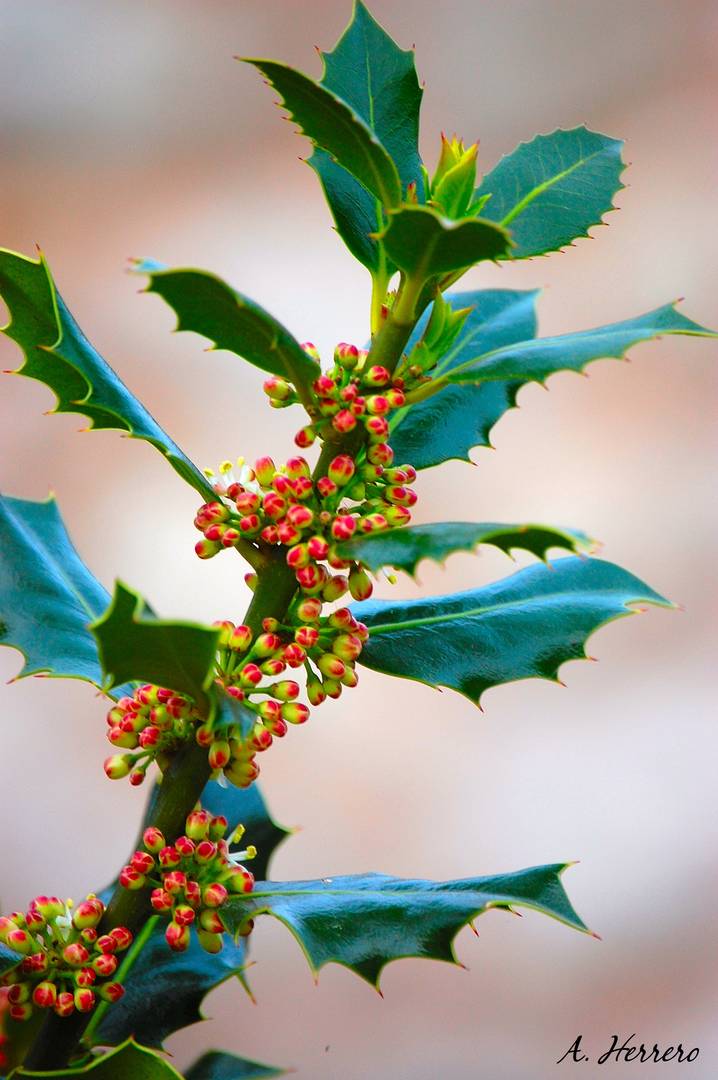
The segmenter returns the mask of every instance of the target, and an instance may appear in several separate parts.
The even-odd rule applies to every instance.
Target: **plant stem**
[[[159,916],[155,915],[147,919],[142,929],[130,947],[118,969],[115,977],[117,982],[123,983],[148,940],[159,920]],[[103,1000],[96,1008],[91,1015],[91,1019],[84,1033],[84,1041],[88,1047],[92,1047],[92,1040],[111,1004],[110,1002]]]
[[[198,801],[210,775],[206,749],[191,742],[178,753],[165,773],[159,789],[153,823],[171,843],[182,833],[186,817]],[[294,572],[287,564],[281,548],[269,549],[258,565],[257,586],[243,622],[256,634],[261,631],[263,619],[269,617],[283,619],[298,589]],[[373,340],[366,365],[381,364],[393,373],[421,312],[420,304],[423,282],[403,278],[394,307]],[[27,1068],[42,1070],[58,1069],[66,1065],[87,1028],[96,1030],[98,1021],[91,1021],[92,1014],[77,1013],[63,1019],[52,1013],[48,1014],[24,1063]],[[125,926],[144,944],[144,931],[153,914],[149,901],[150,888],[130,892],[118,884],[98,929],[102,934],[117,926]],[[366,438],[363,428],[359,426],[345,436],[332,432],[326,439],[313,473],[314,481],[326,474],[329,463],[338,453],[356,454]]]

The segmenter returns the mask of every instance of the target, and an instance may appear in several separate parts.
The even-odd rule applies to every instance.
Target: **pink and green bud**
[[[178,837],[174,845],[183,858],[189,858],[194,854],[195,848],[195,844],[193,840],[183,834],[182,836]]]
[[[354,462],[350,456],[346,454],[339,454],[330,463],[327,472],[328,477],[339,487],[345,486],[352,478],[355,472],[355,466]]]
[[[293,701],[283,704],[281,710],[282,718],[285,722],[298,725],[304,723],[309,719],[310,711],[307,706],[299,702]]]
[[[206,864],[214,860],[217,854],[218,849],[216,843],[210,840],[206,839],[198,843],[195,853],[195,859],[197,863]]]
[[[322,609],[322,602],[316,598],[307,598],[300,601],[296,609],[297,618],[306,623],[310,623],[315,621],[320,617]]]
[[[228,827],[228,819],[223,815],[216,815],[211,818],[209,828],[209,834],[210,838],[216,840],[220,839],[226,834]]]
[[[153,854],[158,854],[166,844],[165,838],[162,832],[154,826],[150,826],[143,832],[143,844],[146,849]]]
[[[296,643],[286,645],[281,656],[289,668],[297,668],[302,666],[306,658],[306,654],[303,648]]]
[[[276,466],[272,458],[268,456],[264,456],[257,459],[254,464],[254,473],[260,485],[264,488],[269,488],[276,471]]]
[[[319,706],[327,698],[323,688],[322,683],[315,679],[309,679],[306,684],[306,694],[312,706]]]
[[[29,1002],[21,1004],[11,1005],[9,1011],[10,1017],[14,1020],[22,1022],[27,1020],[32,1016],[33,1008]]]
[[[197,908],[200,906],[201,900],[201,889],[199,883],[193,879],[188,879],[188,880],[185,886],[185,897],[187,901],[192,907]]]
[[[357,686],[359,681],[358,676],[354,668],[347,666],[344,675],[342,676],[341,683],[348,688],[353,688]]]
[[[66,945],[62,951],[62,955],[65,962],[71,967],[81,967],[87,964],[90,954],[86,948],[79,941]]]
[[[302,648],[307,649],[315,646],[319,637],[319,631],[314,627],[304,625],[296,629],[295,634],[295,640]]]
[[[194,810],[187,816],[185,826],[186,835],[191,839],[195,841],[203,841],[208,835],[212,817],[206,810]]]
[[[376,416],[372,416],[367,419],[365,426],[370,439],[373,443],[382,443],[385,439],[389,430],[389,426],[387,421],[384,417]]]
[[[94,1008],[96,1000],[94,991],[89,988],[81,988],[75,989],[74,996],[74,1004],[77,1011],[85,1013],[90,1011]]]
[[[416,492],[409,488],[402,486],[388,486],[383,493],[383,498],[394,505],[410,507],[416,504],[417,500]]]
[[[214,557],[223,548],[220,542],[208,540],[207,538],[204,538],[195,545],[195,552],[199,558],[205,560]]]
[[[306,425],[297,432],[294,438],[295,445],[302,449],[308,448],[315,442],[317,435],[315,428],[311,425]]]
[[[35,898],[32,902],[31,907],[39,912],[44,920],[48,921],[57,917],[65,913],[65,904],[57,897],[50,897],[42,895]]]
[[[241,670],[239,676],[239,680],[242,686],[247,687],[257,686],[262,680],[262,673],[259,667],[253,663],[247,663]]]
[[[316,483],[317,490],[322,499],[333,497],[338,491],[338,485],[328,476],[322,476]]]
[[[361,653],[363,645],[361,640],[353,634],[341,634],[334,638],[332,645],[332,652],[343,661],[353,661],[357,659]]]
[[[252,593],[256,589],[258,582],[258,574],[251,572],[244,575],[244,579],[245,583]]]
[[[244,866],[234,866],[231,871],[228,882],[228,886],[229,892],[237,894],[246,894],[252,891],[254,884],[254,877]]]
[[[355,345],[341,341],[335,348],[334,355],[334,363],[347,370],[354,370],[359,362],[359,351]]]
[[[261,665],[262,674],[272,677],[275,677],[283,673],[286,668],[286,664],[284,660],[278,657],[274,657],[264,661]]]
[[[180,904],[175,907],[174,912],[174,921],[181,926],[189,926],[195,921],[195,912],[193,908],[186,904]]]
[[[365,372],[362,380],[365,385],[373,387],[383,387],[388,385],[391,381],[391,375],[388,369],[381,365],[374,365]]]
[[[251,644],[253,636],[251,629],[245,625],[238,625],[232,631],[228,643],[229,647],[233,650],[242,652],[247,650]]]
[[[236,932],[238,937],[246,937],[250,935],[254,927],[254,920],[250,918],[246,918],[239,927]]]
[[[259,723],[253,730],[250,740],[251,747],[257,752],[262,752],[268,749],[272,744],[273,738],[269,729]]]
[[[320,357],[319,352],[316,346],[311,342],[304,342],[300,346],[309,357],[319,363]]]
[[[367,452],[367,458],[370,463],[375,465],[390,466],[394,458],[394,453],[391,447],[385,443],[376,443],[368,447]]]
[[[398,527],[406,525],[411,521],[411,513],[406,507],[393,505],[385,508],[384,512],[384,516],[386,520],[391,527]]]
[[[253,514],[258,512],[262,504],[262,497],[257,493],[253,491],[243,491],[238,494],[235,499],[235,506],[240,515]]]
[[[273,401],[287,401],[293,394],[293,389],[287,381],[277,376],[272,376],[263,383],[263,389],[266,395]]]
[[[108,936],[111,938],[115,945],[115,950],[102,948],[101,951],[124,951],[130,946],[133,940],[133,934],[127,927],[119,926],[111,930]],[[100,942],[98,939],[98,948],[100,948]]]
[[[66,990],[57,994],[54,1010],[57,1015],[61,1017],[69,1017],[75,1010],[74,995]]]
[[[203,950],[213,955],[221,952],[224,945],[222,935],[208,932],[200,929],[197,933],[198,940]]]
[[[317,660],[317,667],[322,674],[328,678],[333,679],[340,679],[344,673],[345,669],[344,661],[337,656],[330,652],[326,652]]]
[[[109,779],[122,779],[128,775],[134,763],[134,758],[130,755],[121,755],[117,754],[107,758],[104,762],[104,770]]]
[[[385,416],[390,410],[390,404],[387,395],[372,395],[366,399],[366,409],[369,414],[373,416]]]
[[[329,544],[323,536],[316,535],[309,538],[307,542],[307,547],[310,558],[314,560],[321,560],[325,559],[329,551]]]
[[[92,966],[95,972],[103,978],[108,978],[114,974],[118,966],[118,960],[112,953],[103,953],[92,960]]]
[[[103,902],[96,897],[88,897],[87,899],[79,903],[75,909],[72,918],[72,923],[75,928],[80,930],[96,927],[100,921],[104,913],[105,909]]]
[[[281,717],[281,706],[279,715],[268,718],[263,721],[264,725],[273,737],[281,738],[287,733],[287,725]]]
[[[371,580],[365,571],[359,569],[351,572],[349,576],[349,589],[353,598],[358,601],[366,600],[370,597],[373,591],[373,585]]]
[[[341,434],[345,434],[353,430],[357,424],[357,419],[353,412],[349,409],[341,409],[332,419],[332,426],[334,430]]]
[[[11,1004],[22,1004],[30,1000],[31,992],[28,983],[14,983],[9,987],[7,996],[8,1000]]]
[[[335,518],[331,526],[331,534],[334,539],[338,541],[344,541],[350,539],[353,535],[356,529],[356,522],[355,518],[348,514],[343,514]]]
[[[129,862],[132,868],[141,874],[149,874],[156,864],[153,855],[146,851],[136,851]]]
[[[160,888],[154,888],[151,894],[150,900],[152,908],[159,913],[165,913],[171,910],[173,905],[173,897],[166,889]]]
[[[170,870],[180,865],[181,860],[181,856],[175,846],[171,845],[167,845],[159,851],[158,856],[159,865],[164,869]]]
[[[262,522],[257,514],[249,514],[239,519],[239,528],[242,534],[246,536],[253,536],[260,532],[262,526]]]
[[[292,680],[284,680],[267,688],[270,693],[277,699],[283,702],[292,701],[298,697],[300,690],[299,684]]]
[[[85,967],[75,973],[74,978],[75,983],[77,986],[84,987],[92,986],[96,982],[97,974],[93,968]],[[109,956],[112,954],[105,954]]]
[[[318,593],[323,587],[326,582],[328,576],[325,569],[321,565],[315,564],[310,564],[308,566],[298,569],[295,574],[296,579],[302,590],[308,593]]]
[[[214,934],[220,934],[224,932],[225,928],[223,921],[217,911],[206,908],[200,913],[199,920],[199,927],[207,932]]]
[[[187,881],[186,874],[181,871],[173,870],[163,876],[163,883],[164,889],[172,895],[175,896],[183,892]]]
[[[14,952],[24,956],[31,954],[36,945],[33,937],[24,929],[17,927],[4,933],[4,943]]]
[[[41,1008],[54,1008],[57,1001],[57,989],[55,983],[48,981],[41,981],[35,988],[32,995],[32,999],[34,1004]]]
[[[324,600],[330,604],[341,598],[346,592],[348,588],[348,579],[340,575],[336,575],[327,582],[322,594]]]
[[[303,568],[309,565],[311,560],[310,555],[309,548],[306,543],[299,543],[288,549],[286,556],[286,562],[291,568],[295,570]]]
[[[219,882],[213,882],[206,886],[202,890],[202,902],[206,908],[219,908],[225,901],[228,895],[227,889]]]
[[[110,1003],[115,1003],[121,999],[124,995],[125,991],[124,987],[118,982],[114,982],[100,986],[97,992],[102,999]]]
[[[365,516],[361,521],[360,525],[361,529],[364,533],[371,533],[383,531],[389,527],[386,517],[382,513],[375,512]]]
[[[323,688],[327,697],[334,699],[338,699],[341,695],[342,691],[342,683],[334,679],[326,678],[323,683]]]
[[[119,877],[119,882],[121,886],[131,891],[136,891],[142,889],[146,883],[145,875],[135,869],[130,865],[126,865],[121,871]]]
[[[226,740],[216,740],[210,747],[208,754],[209,765],[212,770],[223,769],[229,762],[231,758],[229,742]]]

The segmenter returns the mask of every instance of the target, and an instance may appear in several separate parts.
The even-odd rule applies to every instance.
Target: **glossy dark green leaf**
[[[232,1054],[216,1051],[212,1051],[202,1056],[185,1074],[185,1080],[266,1080],[283,1075],[287,1070],[261,1064],[255,1061],[240,1058]]]
[[[397,169],[387,150],[360,116],[340,98],[309,77],[284,64],[271,60],[252,58],[242,58],[256,67],[279,94],[291,118],[311,141],[327,152],[387,208],[400,206],[402,196],[401,183]]]
[[[258,882],[253,893],[227,903],[222,911],[226,922],[238,927],[247,915],[270,914],[282,921],[296,938],[315,972],[329,962],[342,964],[377,986],[384,965],[399,958],[415,957],[456,962],[453,940],[460,929],[491,907],[509,908],[514,905],[531,908],[553,917],[574,928],[586,931],[584,924],[573,909],[559,879],[567,864],[532,868],[504,875],[445,882],[404,880],[380,874],[324,878],[316,881]]]
[[[489,445],[489,433],[494,425],[506,411],[514,406],[521,381],[461,387],[448,386],[429,399],[404,410],[399,410],[392,419],[390,440],[398,462],[410,463],[419,469],[433,466],[453,458],[469,461],[469,452],[474,446]],[[472,309],[454,343],[435,370],[437,376],[476,356],[535,336],[537,326],[535,310],[537,291],[482,290],[449,294],[446,298],[454,310]],[[431,313],[430,309],[421,319],[407,346],[409,352],[423,336]]]
[[[446,522],[417,525],[358,536],[337,546],[341,558],[359,560],[375,573],[385,567],[392,567],[414,575],[422,558],[442,563],[453,553],[460,551],[472,551],[481,544],[491,544],[510,554],[515,549],[527,550],[544,560],[548,549],[559,547],[579,554],[587,554],[595,548],[595,542],[584,533],[571,530],[532,524]]]
[[[47,265],[41,256],[37,261],[6,250],[0,250],[0,295],[10,311],[10,322],[2,331],[24,351],[25,361],[16,373],[44,382],[57,396],[56,412],[80,413],[89,419],[91,429],[115,429],[152,444],[165,456],[177,473],[206,499],[214,499],[214,492],[205,477],[168,436],[85,338],[56,290]]]
[[[403,51],[373,18],[363,3],[357,0],[350,24],[332,52],[323,54],[324,70],[320,84],[346,102],[368,126],[382,143],[395,163],[404,191],[410,183],[416,183],[418,201],[423,201],[423,180],[418,146],[419,112],[422,94],[415,68],[413,50]],[[353,255],[372,272],[382,269],[380,248],[375,240],[369,236],[382,226],[381,206],[357,180],[322,150],[316,149],[308,162],[318,174],[340,235]],[[393,268],[383,267],[389,273]]]
[[[213,348],[230,351],[263,370],[286,378],[301,387],[312,382],[319,373],[319,365],[311,359],[292,335],[267,311],[232,288],[218,277],[208,272],[192,269],[171,269],[151,260],[137,260],[134,265],[135,272],[148,274],[150,279],[146,292],[159,294],[174,311],[178,319],[176,330],[195,332],[210,340]]]
[[[189,951],[175,954],[168,949],[164,936],[164,924],[159,924],[139,955],[125,984],[125,995],[107,1011],[96,1035],[98,1044],[118,1044],[133,1034],[143,1045],[159,1048],[173,1032],[203,1019],[202,1002],[210,991],[229,978],[238,977],[245,983],[244,972],[247,963],[247,941],[241,938],[236,944],[227,938],[223,950],[214,957],[203,950],[193,935]],[[224,815],[229,823],[228,836],[242,823],[246,830],[240,846],[255,845],[258,853],[250,866],[257,877],[266,877],[272,855],[289,834],[289,830],[277,824],[271,816],[257,784],[245,790],[210,780],[202,792],[201,805],[214,815]],[[150,792],[134,849],[139,845],[139,837],[147,826],[153,823],[159,785],[155,784]],[[239,850],[239,845],[231,844],[231,851]]]
[[[53,1071],[37,1071],[21,1069],[13,1075],[21,1077],[48,1078],[55,1077],[67,1080],[134,1080],[183,1080],[180,1074],[164,1057],[130,1039],[122,1045],[108,1051],[85,1067],[74,1067]]]
[[[675,304],[668,304],[644,315],[590,330],[521,342],[495,350],[451,370],[444,377],[453,383],[472,383],[489,380],[514,380],[544,382],[553,373],[564,370],[582,372],[590,362],[603,358],[623,359],[628,349],[640,343],[668,334],[679,334],[695,336],[718,336],[675,310]]]
[[[510,254],[517,259],[545,254],[569,245],[577,238],[587,236],[589,228],[600,223],[604,215],[613,208],[613,195],[624,186],[619,178],[625,166],[621,159],[622,142],[591,131],[584,126],[571,130],[558,130],[548,135],[539,135],[529,142],[521,144],[484,177],[476,193],[477,198],[491,195],[482,209],[483,216],[509,229],[515,245]]]
[[[0,543],[2,547],[0,562],[0,644],[17,648],[26,659],[20,676],[35,674],[83,679],[102,686],[102,674],[95,641],[87,626],[107,608],[110,596],[83,563],[71,542],[53,496],[43,503],[0,496]]]
[[[567,660],[586,658],[585,644],[589,636],[610,621],[631,613],[636,605],[649,604],[671,607],[668,601],[627,571],[606,561],[570,557],[557,560],[550,566],[534,565],[490,585],[459,593],[407,601],[371,601],[352,606],[353,613],[370,628],[370,637],[361,654],[361,663],[380,672],[456,690],[477,703],[487,688],[534,676],[556,681],[560,666]]]
[[[472,266],[482,260],[494,260],[508,253],[510,241],[507,231],[492,222],[477,218],[467,219],[456,222],[449,220],[427,206],[411,205],[390,213],[387,228],[380,234],[387,254],[398,267],[413,277],[426,281],[434,277]]]
[[[16,966],[22,960],[22,956],[8,948],[0,942],[0,976],[2,976]]]
[[[194,623],[162,620],[148,614],[143,598],[118,581],[110,607],[91,627],[96,640],[101,663],[110,688],[130,680],[139,680],[160,685],[188,695],[194,699],[201,711],[207,713],[213,705],[208,692],[213,680],[216,649],[219,633],[218,629]]]

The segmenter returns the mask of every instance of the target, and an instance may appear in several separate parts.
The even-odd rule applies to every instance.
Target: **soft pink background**
[[[255,1008],[235,985],[222,986],[206,1003],[211,1021],[170,1040],[179,1067],[209,1044],[297,1068],[300,1077],[385,1080],[590,1078],[584,1065],[553,1065],[580,1031],[595,1057],[615,1033],[702,1049],[691,1070],[663,1064],[661,1076],[716,1077],[715,644],[715,343],[670,338],[634,351],[631,364],[597,363],[588,380],[561,374],[546,392],[531,386],[494,433],[497,452],[476,451],[477,469],[456,462],[421,476],[421,519],[535,520],[580,526],[606,542],[604,552],[686,607],[684,613],[655,612],[615,624],[590,643],[601,664],[571,664],[562,671],[567,687],[523,682],[488,693],[483,714],[454,695],[364,673],[360,690],[323,709],[263,759],[263,788],[279,821],[304,826],[274,861],[275,875],[288,878],[376,870],[446,879],[580,857],[565,880],[578,909],[605,938],[601,944],[540,917],[490,913],[456,942],[468,971],[410,960],[386,970],[383,1001],[351,973],[331,966],[315,987],[299,949],[281,926],[265,918],[253,937]],[[157,298],[136,295],[140,282],[122,273],[126,255],[212,268],[274,311],[297,335],[330,350],[336,340],[366,337],[367,277],[334,236],[315,177],[297,160],[308,150],[272,105],[272,94],[232,54],[277,56],[319,73],[312,45],[331,46],[348,18],[349,3],[171,1],[3,0],[0,48],[0,243],[29,253],[40,242],[73,311],[92,340],[186,450],[202,465],[232,455],[289,454],[296,417],[264,410],[258,373],[229,354],[206,354],[200,338],[169,335],[174,319]],[[447,0],[443,4],[374,0],[374,10],[402,44],[415,43],[426,89],[422,144],[432,164],[441,128],[480,140],[483,167],[534,133],[582,123],[627,138],[628,186],[605,227],[564,255],[470,274],[466,286],[545,287],[540,314],[544,334],[586,327],[638,313],[685,293],[687,315],[716,326],[716,6],[707,0]],[[240,559],[195,560],[191,520],[196,499],[150,447],[107,433],[79,436],[80,418],[41,416],[53,404],[46,388],[19,378],[3,380],[1,490],[39,500],[52,487],[83,557],[106,584],[122,576],[168,616],[241,618],[246,600]],[[106,752],[102,703],[82,684],[30,680],[2,688],[3,902],[19,906],[41,889],[76,895],[107,880],[125,854],[140,811],[141,794],[105,780],[99,764]],[[422,587],[435,592],[467,587],[513,571],[507,558],[490,551],[422,569]],[[8,679],[18,671],[19,655],[2,650],[0,672]],[[4,341],[1,366],[15,366],[18,354]],[[606,1076],[632,1075],[630,1066],[612,1066]]]

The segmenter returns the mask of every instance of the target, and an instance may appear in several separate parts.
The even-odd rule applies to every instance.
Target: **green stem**
[[[151,916],[146,922],[125,956],[116,973],[116,981],[122,984],[131,970],[140,953],[150,937],[159,920],[159,916]],[[91,1019],[85,1031],[83,1040],[88,1047],[93,1045],[92,1040],[112,1002],[103,1000],[97,1007],[91,1015]]]
[[[165,773],[159,790],[153,823],[171,843],[182,833],[186,817],[199,800],[210,775],[206,749],[191,742],[178,753]],[[268,548],[266,552],[257,552],[258,581],[243,622],[256,633],[260,631],[263,619],[269,617],[283,619],[298,589],[294,572],[287,564],[281,548]],[[422,310],[424,282],[403,278],[394,306],[373,340],[367,360],[368,366],[379,364],[394,372]],[[69,1062],[78,1043],[91,1024],[91,1014],[76,1013],[64,1019],[51,1012],[45,1020],[24,1064],[28,1069],[59,1069]],[[152,910],[149,900],[150,888],[130,892],[118,885],[98,929],[102,934],[119,925],[125,926],[144,944],[144,930],[152,918]],[[363,428],[359,425],[355,430],[343,436],[333,432],[326,439],[313,473],[314,481],[326,474],[329,463],[338,453],[356,454],[366,438]]]

